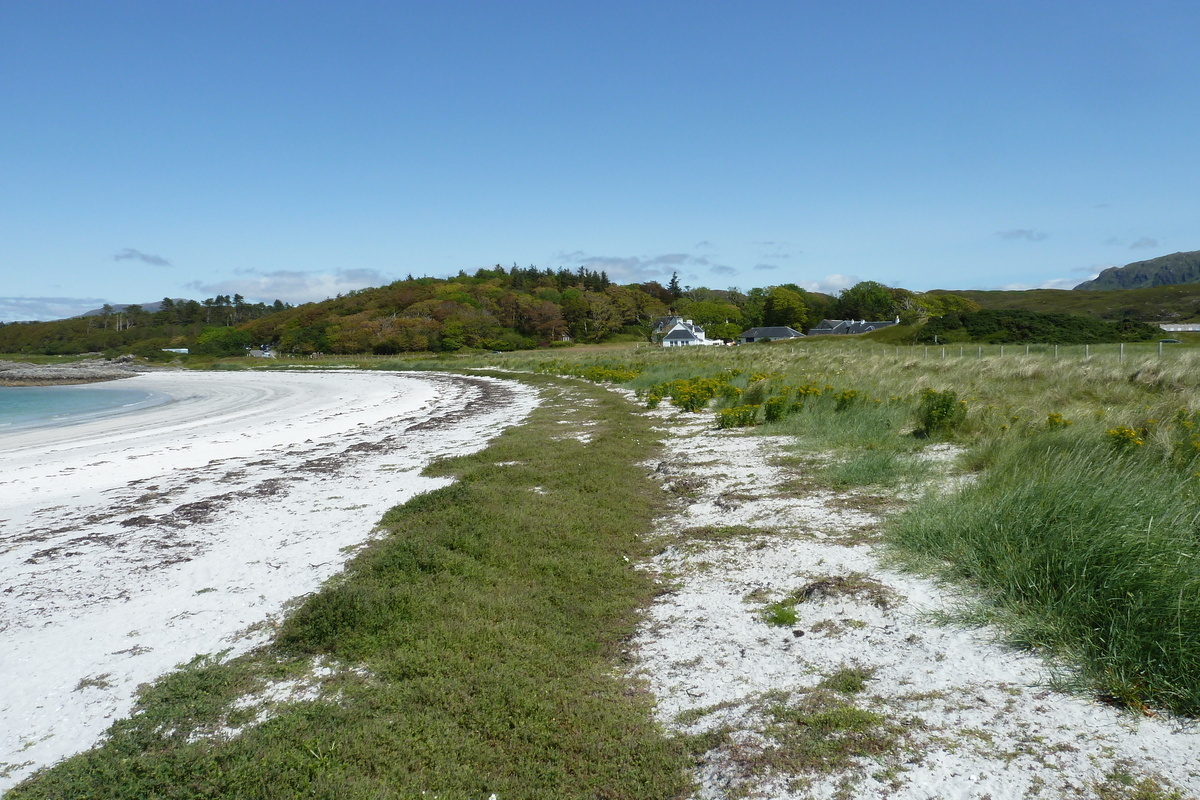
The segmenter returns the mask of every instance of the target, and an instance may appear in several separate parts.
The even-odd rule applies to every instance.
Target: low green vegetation
[[[1164,336],[1161,328],[1131,319],[1108,322],[1088,316],[1062,313],[1042,313],[1024,309],[1004,310],[985,309],[971,312],[946,314],[930,320],[914,335],[918,343],[955,343],[960,342],[1003,343],[1095,344],[1110,342],[1138,342],[1155,340]]]
[[[651,528],[663,492],[643,474],[660,434],[624,400],[577,377],[625,388],[635,403],[706,416],[715,427],[729,410],[743,409],[729,435],[786,435],[801,458],[825,460],[829,484],[897,486],[931,468],[933,489],[887,521],[884,536],[900,564],[972,584],[986,617],[1006,627],[1014,641],[1056,656],[1066,682],[1118,705],[1200,715],[1200,528],[1200,355],[1130,343],[1121,350],[988,348],[960,356],[859,340],[793,342],[743,348],[607,348],[479,354],[361,362],[382,369],[497,369],[526,372],[548,395],[528,424],[504,434],[485,452],[437,466],[460,481],[395,510],[383,521],[387,533],[354,560],[345,574],[297,608],[270,649],[229,662],[204,658],[146,689],[141,713],[115,724],[109,741],[14,789],[11,797],[385,797],[596,797],[675,797],[686,793],[688,760],[709,745],[664,736],[651,720],[648,701],[623,676],[624,644],[656,587],[633,565],[650,553],[640,536]],[[761,763],[792,771],[858,757],[887,759],[903,743],[899,723],[855,704],[856,687],[871,679],[846,673],[800,697],[779,698],[765,713],[774,727]],[[317,661],[334,667],[318,700],[282,704],[274,717],[254,727],[234,702],[271,682],[306,673]],[[764,611],[765,623],[791,625],[800,604],[839,591],[886,604],[892,599],[859,575],[816,577]],[[563,420],[596,422],[588,445],[564,434]],[[715,528],[694,532],[713,541],[738,539],[746,530]],[[970,481],[939,482],[936,470],[972,472]],[[1109,781],[1112,796],[1154,796],[1147,785],[1124,791]],[[198,735],[237,724],[245,730],[230,738]]]
[[[1123,705],[1165,707],[1190,716],[1200,713],[1200,643],[1194,633],[1200,629],[1200,526],[1196,525],[1200,486],[1193,442],[1186,439],[1179,450],[1176,431],[1156,431],[1157,442],[1127,426],[1107,430],[1095,425],[1054,430],[996,449],[991,466],[973,484],[953,495],[927,499],[899,517],[893,530],[895,545],[931,560],[942,573],[978,584],[1008,624],[1015,641],[1069,658],[1079,671],[1072,679]]]
[[[894,765],[903,759],[909,736],[917,726],[914,720],[900,720],[857,704],[855,697],[865,689],[871,673],[852,667],[844,667],[823,679],[815,689],[786,696],[764,697],[762,703],[764,744],[754,751],[747,747],[739,759],[749,776],[790,775],[795,789],[820,776],[842,772],[865,762],[880,766]]]
[[[6,795],[14,798],[300,798],[489,798],[674,798],[688,791],[688,743],[665,736],[651,717],[650,700],[625,675],[625,649],[641,610],[656,591],[652,578],[634,565],[648,553],[641,537],[659,511],[662,492],[637,464],[654,454],[660,434],[623,399],[596,386],[544,376],[535,378],[546,400],[526,424],[506,432],[479,454],[438,463],[430,473],[456,476],[458,482],[397,507],[382,520],[383,534],[354,558],[344,573],[296,608],[269,649],[228,661],[205,657],[145,689],[139,713],[114,725],[107,742],[36,776]],[[328,667],[318,700],[279,703],[272,718],[253,726],[255,710],[238,704],[270,682],[303,677],[316,663]],[[590,425],[587,445],[565,432],[564,420]],[[220,735],[219,730],[240,727],[238,735]]]
[[[1200,383],[1197,356],[1187,349],[1159,352],[1154,343],[1107,350],[1064,347],[1038,350],[988,348],[954,358],[919,347],[804,340],[759,348],[627,351],[624,359],[608,352],[494,357],[493,362],[536,371],[574,373],[596,362],[637,376],[625,382],[649,406],[669,402],[685,413],[710,414],[716,426],[792,437],[798,452],[827,454],[813,479],[837,487],[904,485],[950,464],[920,455],[932,442],[953,444],[959,450],[958,467],[978,474],[955,491],[936,491],[913,501],[886,526],[885,539],[901,562],[971,583],[1016,642],[1053,654],[1063,666],[1063,679],[1102,698],[1134,708],[1155,707],[1183,715],[1200,715],[1200,649],[1190,634],[1200,628],[1200,555],[1197,505],[1200,500]],[[790,626],[799,597],[788,597],[763,611],[765,621]]]
[[[1085,315],[1109,321],[1128,319],[1158,322],[1178,322],[1193,321],[1200,318],[1200,284],[1193,283],[1151,287],[1084,291],[1052,289],[978,291],[974,290],[955,291],[954,296],[962,297],[985,309],[1024,310],[1046,313],[1063,313]]]

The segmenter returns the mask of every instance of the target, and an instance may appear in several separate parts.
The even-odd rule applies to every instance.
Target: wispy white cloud
[[[0,321],[6,322],[23,321],[44,321],[70,318],[101,307],[111,301],[101,298],[31,297],[0,297]]]
[[[999,231],[995,234],[1004,240],[1024,240],[1034,242],[1042,241],[1048,238],[1049,234],[1045,232],[1029,229],[1012,229],[1005,231]]]
[[[1130,243],[1127,244],[1127,240],[1117,237],[1111,237],[1105,240],[1104,244],[1107,246],[1121,247],[1131,249],[1150,249],[1158,247],[1160,243],[1159,240],[1151,237],[1143,236]]]
[[[776,265],[765,263],[758,263],[753,268],[754,270],[765,271],[771,271],[780,268]]]
[[[752,243],[762,251],[760,257],[766,259],[787,259],[796,254],[789,242],[775,241],[757,241]]]
[[[995,288],[1002,290],[1015,291],[1020,291],[1034,289],[1072,289],[1077,285],[1083,282],[1077,278],[1056,278],[1047,280],[1037,284],[1017,283],[1006,284]],[[1093,273],[1088,279],[1096,277],[1099,273]]]
[[[732,267],[712,262],[707,256],[700,256],[687,253],[672,253],[643,256],[609,256],[585,254],[582,250],[569,253],[560,253],[556,259],[565,266],[582,267],[592,270],[606,272],[612,282],[621,284],[636,283],[653,280],[663,282],[674,273],[679,273],[681,279],[698,280],[698,269],[718,274],[732,274],[736,272]]]
[[[319,301],[358,289],[385,285],[393,280],[374,269],[350,269],[331,272],[306,272],[282,270],[262,273],[252,270],[239,271],[236,278],[215,282],[194,281],[188,286],[207,296],[240,294],[251,301],[271,302],[277,299],[294,304]]]
[[[826,294],[835,294],[860,282],[860,277],[834,273],[815,281],[796,281],[797,285],[809,291],[818,292]]]
[[[169,260],[158,255],[148,254],[132,248],[126,248],[113,256],[113,260],[138,260],[151,265],[158,266],[172,266]]]

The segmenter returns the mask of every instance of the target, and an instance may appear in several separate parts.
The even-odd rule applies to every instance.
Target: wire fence
[[[1080,360],[1101,359],[1121,363],[1129,359],[1143,359],[1147,357],[1168,358],[1176,357],[1187,350],[1179,343],[1159,342],[1146,343],[1128,343],[1069,345],[1037,344],[982,345],[972,344],[946,344],[895,346],[896,357],[931,359],[971,358],[975,359],[1026,356],[1037,356],[1058,359]]]

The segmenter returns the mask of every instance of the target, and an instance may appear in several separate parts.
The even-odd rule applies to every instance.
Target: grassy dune
[[[1005,625],[1015,641],[1059,657],[1065,682],[1133,708],[1153,707],[1192,717],[1200,710],[1200,530],[1200,352],[1184,346],[1159,352],[1157,346],[1030,348],[964,348],[910,348],[858,340],[826,340],[775,345],[667,351],[645,349],[542,359],[514,356],[506,360],[513,366],[620,380],[655,401],[688,405],[706,385],[713,396],[704,406],[718,424],[755,425],[767,433],[792,435],[801,451],[836,451],[840,457],[823,474],[829,485],[900,485],[927,468],[909,455],[931,441],[950,440],[965,448],[961,466],[977,478],[957,493],[930,493],[892,519],[887,537],[897,557],[912,568],[939,573],[975,585],[983,604],[972,611]]]

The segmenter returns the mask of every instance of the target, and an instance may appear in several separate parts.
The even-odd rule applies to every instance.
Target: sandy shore
[[[665,727],[694,734],[728,730],[728,740],[699,759],[697,800],[743,797],[795,798],[884,797],[900,800],[1095,797],[1200,797],[1200,731],[1192,722],[1142,716],[1051,688],[1048,665],[1035,655],[1002,646],[998,630],[936,624],[937,615],[959,608],[964,598],[952,588],[885,567],[873,528],[881,522],[867,493],[805,488],[806,463],[796,463],[789,439],[713,428],[711,416],[662,407],[655,412],[671,430],[663,462],[650,466],[679,499],[675,512],[660,521],[656,535],[670,543],[649,567],[672,581],[673,589],[656,600],[637,639],[638,674],[655,696],[659,716]],[[826,769],[789,770],[787,744],[778,739],[780,708],[815,707],[824,679],[848,667],[869,676],[860,695],[839,697],[891,725],[891,742],[874,755]],[[796,621],[783,627],[768,625],[762,614],[767,605],[798,594]],[[720,541],[679,532],[741,531]],[[946,460],[946,448],[930,447],[925,457]]]
[[[169,372],[129,377],[124,385],[171,395],[175,401],[130,414],[67,427],[0,433],[0,676],[0,792],[36,769],[94,745],[114,718],[129,714],[137,686],[202,653],[242,652],[263,641],[288,600],[312,591],[340,568],[388,508],[447,481],[418,476],[423,466],[437,457],[475,451],[501,430],[522,420],[536,404],[536,392],[518,384],[479,378],[367,372],[311,373],[205,373]]]

